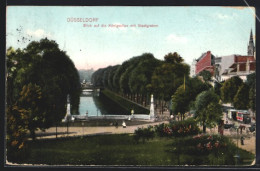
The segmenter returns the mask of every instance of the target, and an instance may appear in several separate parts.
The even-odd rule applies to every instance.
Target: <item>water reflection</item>
[[[80,102],[79,109],[80,115],[86,115],[87,112],[88,114],[88,116],[96,116],[112,114],[115,115],[129,115],[130,113],[130,111],[126,111],[126,110],[109,99],[101,93],[102,94],[97,94],[96,92],[88,91],[84,91],[81,96],[80,98]]]

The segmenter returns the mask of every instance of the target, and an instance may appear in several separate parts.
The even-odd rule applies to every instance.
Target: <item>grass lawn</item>
[[[176,146],[172,145],[179,139],[176,138],[156,137],[152,140],[146,141],[144,144],[141,142],[137,144],[134,140],[132,135],[126,134],[121,134],[119,135],[103,135],[63,139],[43,140],[37,140],[34,142],[28,142],[28,149],[16,163],[40,164],[57,165],[130,165],[163,166],[185,165],[185,164],[192,165],[214,165],[213,161],[219,161],[218,164],[224,164],[233,165],[235,161],[231,156],[230,162],[217,154],[198,154],[185,150],[187,146],[181,146],[176,152]],[[239,164],[241,165],[250,164],[254,158],[253,154],[240,149],[239,148],[240,159]],[[235,144],[231,149],[235,150]]]

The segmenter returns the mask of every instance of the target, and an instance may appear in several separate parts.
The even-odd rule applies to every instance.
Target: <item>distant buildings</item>
[[[221,76],[221,81],[228,79],[234,76],[238,76],[244,81],[246,81],[247,75],[251,74],[251,73],[255,72],[256,66],[256,62],[254,56],[234,56],[234,61],[232,65],[231,65],[226,69],[225,70]]]
[[[241,56],[243,55],[232,55],[217,57],[211,54],[211,51],[204,53],[196,60],[194,60],[191,66],[191,76],[193,76],[198,75],[201,71],[206,70],[210,72],[215,79],[215,80],[219,81],[223,81],[230,78],[234,76],[238,76],[245,81],[247,76],[248,75],[254,72],[255,72],[256,65],[255,56],[255,48],[253,40],[252,30],[251,30],[248,47],[248,50],[247,55]]]
[[[222,75],[234,62],[235,56],[237,55],[227,55],[229,56],[224,56],[215,58],[215,70],[214,77],[219,81],[223,81],[222,76]]]
[[[196,75],[196,63],[197,63],[196,59],[194,59],[191,66],[190,71],[190,76],[193,77]]]
[[[248,49],[248,56],[255,56],[255,48],[253,40],[253,36],[252,31],[251,29],[249,42]]]
[[[197,76],[201,71],[205,70],[209,71],[213,76],[214,70],[214,66],[215,60],[214,62],[215,58],[214,55],[211,54],[211,51],[209,51],[207,52],[202,54],[200,58],[197,59],[196,67],[195,72]]]
[[[94,85],[90,82],[86,82],[84,79],[81,83],[81,88],[89,88],[93,86]]]

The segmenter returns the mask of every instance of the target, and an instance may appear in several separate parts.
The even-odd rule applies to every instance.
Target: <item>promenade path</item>
[[[149,121],[145,121],[141,124],[135,121],[126,121],[127,128],[122,128],[122,121],[118,121],[118,129],[114,126],[97,126],[69,127],[69,134],[67,134],[67,127],[57,127],[57,137],[59,138],[64,137],[85,136],[101,135],[108,134],[125,134],[123,133],[132,134],[139,127],[144,127],[144,128],[150,125],[154,126],[163,123],[169,123],[169,113],[165,112],[165,114],[163,115],[158,115],[159,121],[153,122]],[[255,131],[254,133],[243,131],[241,135],[240,132],[237,137],[237,131],[233,129],[224,129],[224,135],[230,137],[235,144],[239,146],[238,147],[248,151],[254,154],[256,153],[256,140]],[[56,127],[51,127],[44,132],[40,131],[36,132],[37,139],[52,139],[56,138]],[[215,128],[209,129],[207,127],[206,132],[209,134],[218,134],[218,130],[216,126]],[[240,137],[242,136],[245,137],[244,144],[245,145],[241,145]],[[202,126],[200,129],[202,130]]]
[[[150,125],[157,125],[163,123],[168,123],[169,121],[152,122],[148,122],[144,124],[140,125],[132,125],[135,123],[131,123],[131,126],[126,126],[126,128],[123,128],[122,126],[122,122],[121,120],[118,124],[118,127],[114,126],[93,126],[73,127],[69,127],[68,130],[68,135],[67,132],[67,127],[57,127],[57,131],[58,133],[57,137],[62,137],[83,136],[90,135],[109,134],[121,134],[128,133],[126,134],[133,133],[139,127],[147,127]],[[44,131],[46,132],[38,131],[36,132],[37,138],[37,139],[41,139],[56,138],[56,127],[52,127],[48,129]],[[131,122],[135,122],[133,121],[128,121]]]

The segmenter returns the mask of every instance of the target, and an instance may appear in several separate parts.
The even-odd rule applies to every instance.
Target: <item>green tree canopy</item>
[[[248,75],[247,78],[247,82],[246,82],[249,88],[249,106],[247,106],[255,112],[256,110],[256,74],[255,72],[253,73]]]
[[[239,88],[242,84],[243,82],[241,78],[237,76],[235,76],[225,81],[223,85],[220,90],[221,90],[221,100],[222,98],[223,102],[228,103],[233,103],[234,101],[233,102],[235,95],[236,95]]]
[[[234,107],[237,109],[242,109],[240,110],[244,109],[244,110],[248,109],[249,99],[249,88],[247,84],[243,83],[242,84],[239,88],[234,98]]]
[[[42,102],[36,106],[39,111],[33,113],[38,118],[45,117],[41,119],[42,123],[37,123],[38,128],[44,129],[49,127],[60,121],[66,115],[66,103],[67,95],[70,94],[71,108],[72,113],[78,113],[79,100],[79,96],[81,92],[78,72],[70,58],[62,51],[58,48],[58,44],[54,41],[49,40],[46,38],[39,41],[40,42],[35,41],[31,42],[27,47],[22,50],[15,50],[10,47],[7,51],[7,92],[8,100],[7,105],[10,107],[16,104],[21,97],[28,97],[24,94],[19,92],[23,92],[24,88],[33,92],[34,88],[30,85],[37,85],[41,92]]]
[[[113,78],[117,70],[120,66],[121,65],[115,65],[114,67],[113,65],[108,75],[108,88],[111,90],[115,90],[114,86],[113,85]]]
[[[28,120],[28,130],[29,130],[31,134],[33,139],[35,139],[35,130],[38,128],[44,128],[44,124],[46,119],[45,117],[46,113],[43,109],[44,108],[42,98],[42,94],[40,86],[30,83],[28,85],[24,85],[21,92],[20,93],[20,97],[18,101],[18,105],[20,109],[24,109],[26,111],[24,114]]]
[[[206,82],[210,81],[212,76],[211,75],[210,71],[204,70],[200,72],[199,75],[200,76],[202,76],[204,81]]]
[[[172,53],[169,53],[166,55],[164,57],[165,62],[174,64],[178,63],[182,63],[184,61],[182,57],[176,52]]]
[[[169,101],[174,93],[180,85],[182,85],[184,81],[184,76],[188,77],[190,69],[189,65],[186,64],[181,61],[183,61],[181,57],[176,53],[173,59],[172,55],[166,55],[165,60],[162,64],[157,67],[154,72],[152,78],[152,85],[154,92],[155,96],[160,99],[164,99],[165,101]],[[178,60],[174,60],[176,56]]]
[[[151,78],[155,68],[159,65],[159,60],[155,59],[153,55],[148,53],[146,53],[142,55],[142,59],[143,58],[133,70],[130,75],[129,80],[129,86],[132,93],[138,93],[145,94],[149,92],[150,94],[151,89],[149,89],[149,86],[151,86]]]
[[[208,126],[210,127],[216,123],[221,119],[222,115],[221,105],[219,103],[219,99],[217,95],[211,90],[207,90],[209,91],[204,91],[199,94],[196,98],[195,105],[195,117],[198,121],[202,122],[203,127],[203,131],[205,134],[206,130],[206,126]]]
[[[207,90],[211,87],[208,83],[204,83],[199,79],[196,77],[192,78],[187,78],[185,84],[185,90],[184,88],[184,84],[179,87],[176,91],[172,97],[172,110],[174,114],[176,114],[180,113],[182,115],[182,119],[183,117],[185,112],[189,111],[191,106],[191,102],[195,101],[197,95],[203,91]]]
[[[107,68],[101,68],[99,69],[92,74],[91,81],[92,82],[94,86],[98,87],[102,87],[104,86],[103,83],[103,75],[106,69]]]

